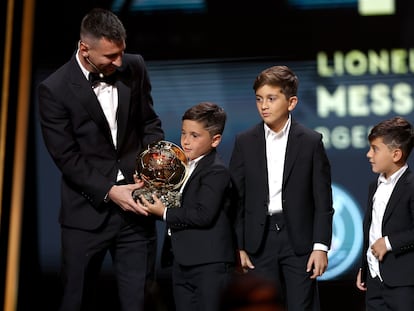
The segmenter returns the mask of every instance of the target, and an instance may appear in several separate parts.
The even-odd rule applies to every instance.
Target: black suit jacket
[[[105,195],[116,181],[119,168],[129,183],[133,183],[133,176],[137,154],[150,143],[164,137],[160,120],[154,111],[151,93],[151,86],[143,58],[139,55],[124,54],[122,67],[118,69],[120,78],[116,83],[118,90],[118,146],[115,148],[107,121],[95,94],[76,61],[75,55],[66,63],[39,85],[38,90],[41,127],[46,146],[54,161],[62,174],[60,221],[62,225],[89,230],[97,229],[104,221],[108,213],[108,205],[103,202]]]
[[[387,253],[379,266],[381,275],[385,284],[389,286],[414,286],[414,175],[408,168],[397,182],[386,207],[382,223],[382,236],[388,236],[393,251]],[[367,208],[363,224],[364,234],[364,238],[362,260],[362,277],[365,281],[367,273],[369,273],[366,252],[369,247],[369,231],[372,219],[373,197],[377,188],[377,179],[369,185],[369,191]]]
[[[282,206],[290,239],[295,253],[302,255],[312,251],[314,243],[323,243],[329,247],[331,242],[333,213],[330,165],[322,141],[321,134],[306,128],[292,119],[290,131],[288,137],[282,184]],[[243,249],[250,253],[256,253],[265,237],[265,228],[269,198],[265,135],[263,122],[260,123],[244,132],[237,135],[230,161],[230,169],[240,196],[237,224],[238,249]]]
[[[222,262],[233,263],[235,259],[235,242],[231,216],[234,206],[231,205],[232,187],[230,173],[214,149],[200,160],[190,177],[183,190],[181,208],[169,208],[166,214],[167,225],[171,230],[171,239],[173,254],[177,263],[184,265],[195,265]]]

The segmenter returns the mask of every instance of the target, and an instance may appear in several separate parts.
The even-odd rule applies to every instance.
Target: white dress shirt
[[[287,142],[287,140],[290,128],[291,120],[290,116],[282,130],[277,133],[272,130],[265,124],[264,125],[266,144],[266,150],[267,166],[268,178],[269,198],[268,211],[269,215],[282,211],[282,185],[284,165]]]
[[[390,197],[393,191],[395,186],[399,179],[408,167],[407,163],[387,179],[381,173],[378,179],[378,186],[373,198],[372,220],[369,232],[369,247],[366,254],[367,256],[368,264],[371,276],[374,278],[378,276],[382,282],[382,279],[379,268],[379,262],[377,258],[373,255],[371,249],[371,245],[377,240],[382,237],[382,225],[384,213]],[[388,250],[391,251],[392,247],[388,239],[388,236],[385,236],[385,242]]]

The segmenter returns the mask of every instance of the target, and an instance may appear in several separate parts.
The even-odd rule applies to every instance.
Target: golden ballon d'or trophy
[[[138,200],[141,195],[150,202],[154,202],[152,196],[154,193],[166,206],[171,208],[180,207],[181,199],[180,187],[181,187],[188,175],[188,161],[183,150],[175,144],[168,141],[162,140],[151,144],[141,153],[137,156],[136,167],[136,175],[144,181],[144,186],[133,191],[132,195],[134,200]]]

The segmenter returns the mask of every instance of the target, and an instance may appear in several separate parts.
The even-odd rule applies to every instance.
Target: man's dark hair
[[[126,37],[126,31],[122,23],[118,17],[112,12],[108,10],[100,8],[93,8],[82,20],[80,30],[80,37],[83,41],[86,38],[94,39],[98,39],[105,38],[111,41],[118,42],[125,41]]]

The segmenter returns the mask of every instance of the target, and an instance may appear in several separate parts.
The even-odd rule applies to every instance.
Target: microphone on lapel
[[[85,60],[94,68],[97,73],[94,74],[98,75],[101,79],[104,78],[104,75],[100,70],[89,58],[90,57],[84,57]]]

